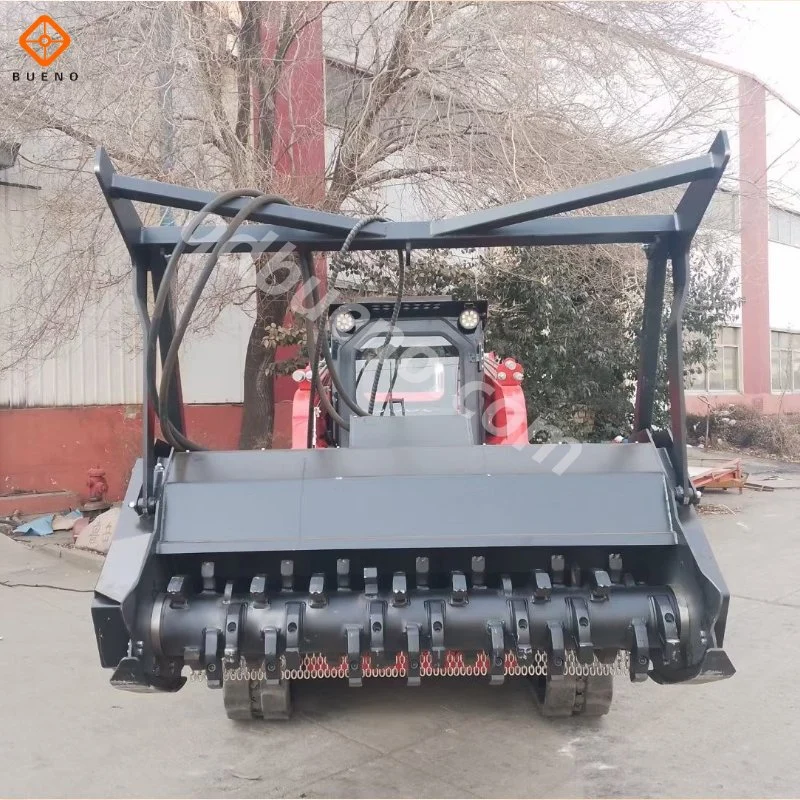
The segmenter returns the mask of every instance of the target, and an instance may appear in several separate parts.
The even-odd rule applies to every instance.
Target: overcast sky
[[[718,2],[729,33],[727,39],[722,42],[714,55],[717,59],[754,73],[800,107],[800,75],[798,53],[800,49],[800,0],[747,0],[746,2],[732,3]]]

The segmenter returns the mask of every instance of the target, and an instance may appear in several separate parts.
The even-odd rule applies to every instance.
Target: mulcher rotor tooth
[[[453,571],[451,575],[451,589],[450,604],[454,606],[464,606],[468,601],[468,592],[466,578],[463,572],[457,571]]]
[[[473,588],[485,588],[485,581],[486,561],[484,556],[472,556],[471,560],[472,582]]]
[[[365,567],[363,571],[364,583],[364,594],[369,597],[378,595],[378,573],[376,567]]]
[[[505,679],[505,652],[504,633],[502,623],[495,621],[489,621],[488,626],[490,645],[490,668],[489,672],[490,680],[490,685],[501,685]]]
[[[421,656],[420,645],[420,627],[418,623],[408,623],[406,628],[407,652],[408,661],[407,668],[407,682],[408,686],[419,686],[421,682],[420,660]]]
[[[392,605],[395,607],[402,607],[406,605],[408,601],[408,592],[406,576],[404,572],[396,572],[393,577],[392,586]]]
[[[565,563],[565,559],[563,555],[551,555],[550,568],[552,576],[552,583],[558,585],[564,584]]]
[[[222,633],[218,628],[209,628],[204,630],[203,641],[202,661],[205,668],[208,688],[221,688],[222,684],[222,662],[219,655]]]
[[[362,686],[362,681],[363,673],[361,661],[361,628],[357,625],[346,625],[345,630],[347,661],[347,672],[348,682],[350,687],[358,687]]]
[[[548,622],[548,674],[551,676],[560,676],[565,674],[566,670],[566,652],[564,632],[562,623],[556,622]]]
[[[577,645],[577,656],[580,663],[589,664],[593,662],[594,658],[594,650],[591,637],[591,632],[589,612],[586,601],[581,598],[570,598],[570,603],[572,614],[572,624],[574,637]]]
[[[321,608],[327,605],[327,599],[325,593],[325,577],[324,573],[316,573],[310,578],[309,586],[310,606],[313,608]]]
[[[436,600],[427,602],[430,626],[431,654],[434,667],[440,667],[444,666],[445,654],[445,649],[444,642],[445,638],[444,619],[444,602]]]
[[[198,671],[202,670],[202,648],[197,645],[188,645],[183,648],[183,653],[182,655],[184,664],[194,671]]]
[[[527,601],[520,599],[511,601],[512,614],[517,645],[516,650],[517,660],[522,664],[528,664],[532,659],[532,651],[529,624]]]
[[[284,656],[287,669],[299,669],[301,665],[300,649],[301,633],[301,614],[302,604],[298,602],[291,602],[286,604],[284,633],[285,637],[285,649]]]
[[[282,560],[280,566],[282,590],[288,592],[293,591],[294,587],[294,564],[293,560]]]
[[[266,676],[265,680],[267,685],[275,686],[279,684],[281,676],[280,663],[278,652],[278,630],[274,627],[268,627],[263,630],[264,644],[264,660]]]
[[[611,553],[608,557],[608,572],[612,583],[620,583],[622,579],[623,565],[623,560],[621,554]]]
[[[267,584],[268,586],[267,575],[257,575],[252,578],[249,591],[251,600],[254,608],[264,608],[268,606],[267,593]]]
[[[599,601],[607,600],[609,597],[609,590],[612,584],[610,576],[605,570],[599,569],[593,569],[590,571],[591,585],[591,596],[592,600]]]
[[[226,618],[226,624],[224,636],[224,659],[226,666],[234,667],[239,663],[240,657],[239,645],[242,619],[242,603],[238,602],[232,602],[228,604]]]
[[[651,599],[655,608],[658,631],[662,647],[662,656],[664,664],[672,664],[678,662],[680,655],[680,643],[675,613],[665,596],[656,596]]]
[[[203,593],[216,593],[215,566],[214,561],[207,561],[201,563],[201,574],[203,590]]]
[[[550,599],[552,592],[552,584],[550,576],[546,571],[538,569],[534,571],[533,579],[534,581],[534,599],[538,602],[546,601]]]
[[[416,585],[417,589],[426,590],[429,588],[429,572],[430,566],[428,557],[417,557],[415,565]]]
[[[177,575],[170,578],[167,588],[167,594],[169,598],[170,607],[175,608],[185,608],[187,604],[188,587],[189,588],[187,577],[184,575]]]
[[[385,614],[385,607],[383,602],[377,601],[371,601],[369,605],[369,623],[370,651],[373,658],[378,666],[384,666],[386,662],[386,656],[384,644]]]
[[[350,588],[350,560],[348,559],[342,558],[337,560],[337,589],[342,590],[346,590]]]

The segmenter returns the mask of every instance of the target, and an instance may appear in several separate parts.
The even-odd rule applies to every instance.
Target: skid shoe
[[[229,719],[241,721],[258,720],[288,720],[292,713],[292,682],[288,680],[268,681],[263,673],[263,666],[252,665],[226,671],[223,676],[222,691],[224,708]]]
[[[542,716],[553,718],[577,716],[590,717],[597,717],[605,715],[610,711],[613,695],[613,676],[609,675],[554,676],[546,675],[529,678],[535,703]]]

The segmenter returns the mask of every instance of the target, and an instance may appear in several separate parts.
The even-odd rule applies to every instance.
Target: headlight
[[[349,312],[340,312],[335,317],[334,323],[336,329],[339,333],[346,334],[352,332],[355,327],[355,317]]]
[[[477,310],[473,309],[465,309],[459,316],[458,321],[461,328],[466,331],[471,331],[476,329],[480,321],[480,316]]]

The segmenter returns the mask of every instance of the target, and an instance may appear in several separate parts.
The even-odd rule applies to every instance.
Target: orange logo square
[[[39,65],[46,68],[52,64],[71,44],[71,37],[49,15],[43,14],[19,36],[19,44]]]

